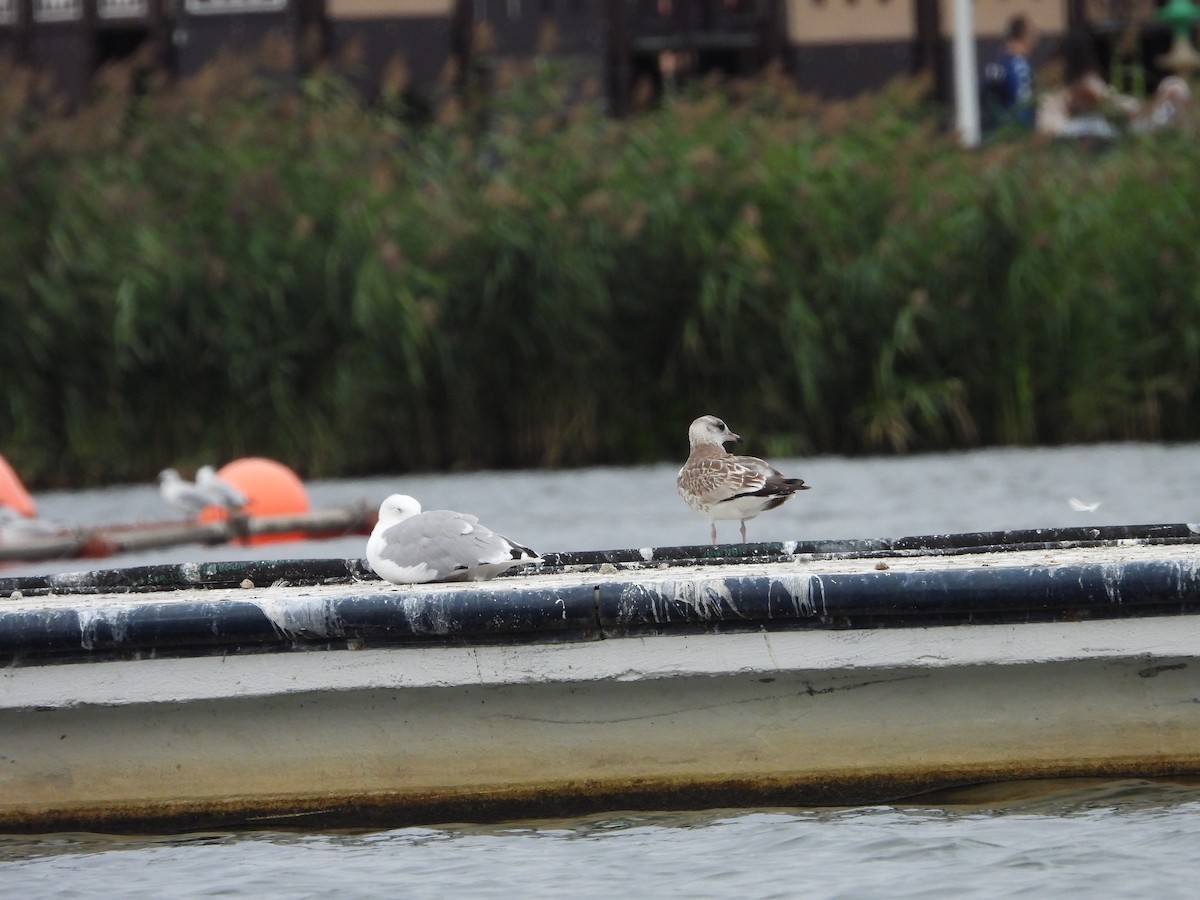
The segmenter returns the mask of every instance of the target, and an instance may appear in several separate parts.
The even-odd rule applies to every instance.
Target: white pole
[[[972,0],[953,0],[954,12],[954,51],[953,55],[956,119],[956,124],[963,146],[972,147],[979,145],[981,132],[980,127],[979,91]]]

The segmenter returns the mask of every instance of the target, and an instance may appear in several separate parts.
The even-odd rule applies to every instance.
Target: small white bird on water
[[[741,440],[720,418],[707,414],[694,420],[689,429],[690,456],[677,475],[677,490],[687,505],[709,519],[712,545],[717,543],[716,520],[740,519],[741,541],[746,542],[746,521],[785,502],[797,491],[810,489],[802,479],[787,477],[765,461],[756,457],[731,455],[724,448],[724,443]]]
[[[491,579],[515,566],[543,562],[532,549],[519,545],[479,524],[476,516],[447,510],[422,511],[420,503],[413,497],[394,493],[381,503],[378,521],[367,542],[366,557],[373,570],[383,579],[398,584]]]
[[[209,492],[182,478],[175,468],[169,468],[159,472],[158,479],[161,496],[168,505],[190,517],[197,515],[203,508],[214,505],[215,501]]]
[[[235,511],[241,510],[248,502],[247,497],[235,486],[217,474],[213,466],[209,465],[203,465],[197,470],[196,479],[196,487],[208,494],[213,504]]]

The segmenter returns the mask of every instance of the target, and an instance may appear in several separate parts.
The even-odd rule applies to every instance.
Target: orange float
[[[3,456],[0,456],[0,505],[8,506],[23,516],[30,517],[36,517],[36,507],[32,498],[13,469]]]
[[[300,478],[287,466],[268,458],[250,457],[232,461],[219,469],[217,475],[244,493],[248,501],[241,512],[248,517],[307,513],[310,507],[306,491]],[[301,539],[305,536],[303,532],[289,532],[280,534],[258,535],[238,539],[239,543],[252,545]],[[228,518],[227,509],[211,506],[202,510],[198,518],[202,521],[219,521]]]

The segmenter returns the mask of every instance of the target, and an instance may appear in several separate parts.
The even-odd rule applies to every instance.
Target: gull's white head
[[[169,482],[177,482],[181,480],[181,477],[176,469],[172,468],[168,468],[161,471],[157,477],[158,483],[163,484]]]
[[[689,429],[689,440],[692,447],[704,445],[712,445],[721,446],[725,443],[740,440],[740,436],[730,430],[723,420],[711,415],[705,415],[694,420]]]
[[[396,524],[421,513],[421,504],[414,498],[408,495],[400,494],[394,494],[387,497],[380,506],[379,513],[379,521],[388,525]]]

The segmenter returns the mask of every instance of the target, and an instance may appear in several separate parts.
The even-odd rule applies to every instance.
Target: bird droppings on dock
[[[77,612],[80,632],[80,646],[87,650],[94,650],[98,644],[110,642],[120,643],[128,640],[131,611],[128,606],[96,606],[94,607],[80,607]],[[108,633],[102,635],[102,630]]]
[[[302,638],[307,639],[317,638],[326,639],[343,636],[345,632],[343,624],[337,612],[337,607],[332,598],[305,594],[291,597],[276,596],[265,594],[251,600],[281,635],[290,639]]]
[[[772,573],[763,585],[753,578],[755,589],[750,591],[749,577],[675,579],[667,581],[629,582],[621,585],[615,618],[622,623],[652,623],[659,625],[686,623],[709,623],[778,618],[810,619],[816,615],[813,597],[816,592],[825,593],[820,576],[779,574]],[[742,598],[751,598],[746,608],[742,607]]]
[[[801,555],[785,560],[752,547],[740,558],[720,554],[712,560],[681,559],[656,550],[663,569],[644,565],[637,550],[605,552],[620,563],[557,559],[550,571],[508,576],[484,584],[438,583],[396,590],[353,579],[358,560],[323,560],[204,564],[182,576],[177,565],[1,580],[0,653],[15,666],[80,659],[145,659],[148,655],[195,656],[345,648],[347,640],[366,640],[372,647],[469,641],[531,644],[690,633],[889,628],[919,622],[936,625],[1079,620],[1184,613],[1200,601],[1200,550],[1194,537],[1180,542],[1080,546],[1060,541],[1050,548],[921,555],[907,549],[894,550],[881,570],[878,551],[841,558],[831,553]]]

